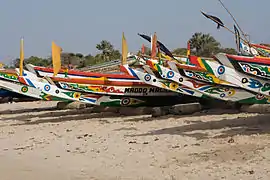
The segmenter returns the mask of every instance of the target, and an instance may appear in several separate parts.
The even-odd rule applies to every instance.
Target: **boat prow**
[[[223,65],[231,68],[234,68],[233,64],[231,63],[227,56],[227,54],[223,53],[219,53],[217,54],[213,57]]]

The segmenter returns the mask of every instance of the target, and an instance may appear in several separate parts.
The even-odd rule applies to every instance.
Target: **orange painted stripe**
[[[51,78],[53,81],[68,82],[72,83],[85,84],[100,85],[104,85],[121,86],[143,86],[148,85],[142,82],[138,82],[118,81],[100,80],[89,79],[79,78],[63,78],[53,77]]]

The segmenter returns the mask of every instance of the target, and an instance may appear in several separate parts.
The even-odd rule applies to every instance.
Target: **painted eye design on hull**
[[[146,74],[144,78],[146,82],[147,81],[150,81],[151,80],[151,76],[148,74]]]
[[[183,82],[183,78],[179,78],[179,82]]]
[[[173,78],[174,76],[174,72],[173,71],[169,71],[167,74],[168,79],[169,78]]]
[[[28,87],[27,86],[23,86],[21,89],[22,92],[24,93],[28,92]]]
[[[265,96],[261,94],[258,94],[254,97],[258,100],[260,100],[264,99]]]
[[[48,92],[48,90],[49,92],[51,88],[50,85],[45,85],[44,88],[44,90]]]
[[[77,99],[78,98],[80,98],[80,93],[75,92],[73,96],[73,97]]]
[[[263,86],[261,82],[257,80],[253,79],[250,79],[250,81],[248,87],[253,88],[255,89],[260,88]]]
[[[219,97],[224,98],[226,96],[225,93],[223,93],[219,95],[221,96]]]
[[[217,70],[218,74],[221,75],[225,73],[225,67],[223,66],[219,66]]]
[[[121,101],[121,105],[124,106],[125,106],[129,105],[131,101],[130,98],[123,98]]]

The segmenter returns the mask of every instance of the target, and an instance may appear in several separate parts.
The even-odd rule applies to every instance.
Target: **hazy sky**
[[[20,38],[24,36],[25,46],[25,57],[33,55],[46,57],[50,55],[51,42],[53,40],[67,52],[80,52],[84,54],[97,54],[96,46],[102,39],[109,40],[118,50],[121,46],[121,39],[122,31],[124,31],[130,51],[137,51],[143,43],[149,47],[149,43],[139,37],[136,33],[144,33],[149,34],[156,31],[159,39],[170,49],[186,46],[186,41],[196,32],[211,33],[225,47],[235,47],[233,35],[224,29],[217,30],[215,24],[201,15],[200,10],[219,17],[228,27],[233,28],[233,21],[217,0],[130,0],[57,0],[1,0],[0,5],[0,20],[1,24],[0,29],[0,61],[8,62],[12,58],[19,57],[19,46]],[[270,28],[269,14],[270,0],[223,0],[224,3],[233,14],[244,31],[249,34],[254,42],[270,42],[270,36],[269,32]]]

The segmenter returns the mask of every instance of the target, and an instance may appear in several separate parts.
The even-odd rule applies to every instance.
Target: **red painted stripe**
[[[73,75],[89,76],[90,78],[90,76],[101,77],[114,78],[125,79],[123,78],[128,79],[136,79],[135,77],[125,74],[110,74],[90,72],[86,72],[74,70],[68,70],[68,74]],[[53,68],[38,67],[34,67],[35,70],[40,71],[51,73],[53,73]],[[65,73],[65,70],[64,69],[60,69],[59,73]]]
[[[150,61],[146,61],[147,66],[148,65],[152,68],[154,68],[154,64]]]
[[[28,85],[24,79],[23,77],[19,76],[18,78],[19,82],[21,82],[23,84]]]
[[[119,67],[121,72],[125,73],[125,74],[129,75],[129,73],[127,69],[122,65],[119,66],[121,67]],[[133,76],[132,75],[132,77],[133,77]]]
[[[196,65],[196,66],[200,66],[199,61],[198,63],[198,58],[199,57],[195,56],[190,55],[189,58],[190,63]]]
[[[268,65],[270,65],[270,58],[262,57],[249,57],[241,56],[226,54],[227,57],[233,60],[237,61],[241,61],[254,63],[258,63]]]
[[[270,50],[270,47],[264,46],[265,45],[256,44],[252,44],[250,45],[258,48],[260,48]]]
[[[16,71],[13,69],[2,69],[4,70],[0,70],[1,74],[2,73],[8,74],[17,75]]]
[[[54,81],[65,82],[76,83],[80,84],[103,85],[121,86],[143,86],[148,85],[142,82],[134,82],[122,81],[118,81],[100,80],[87,79],[79,78],[64,78],[52,77],[51,79]]]
[[[180,64],[176,64],[177,66],[178,67],[182,69],[193,71],[206,72],[206,70],[201,67],[197,66],[193,66]]]

